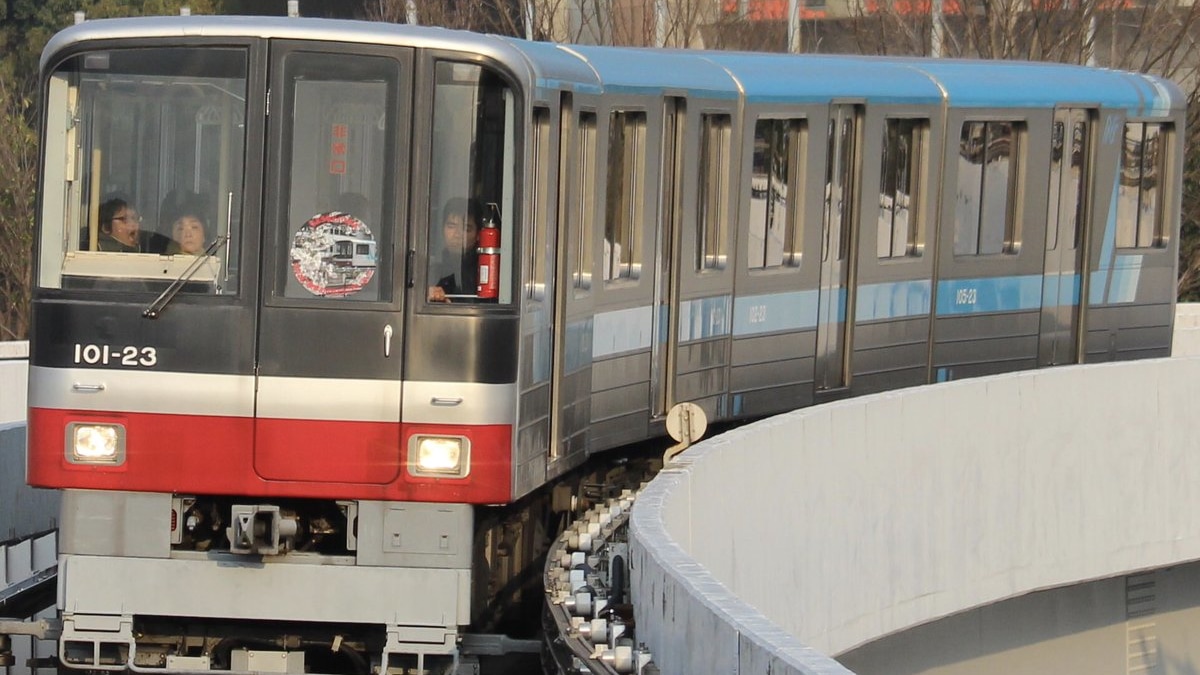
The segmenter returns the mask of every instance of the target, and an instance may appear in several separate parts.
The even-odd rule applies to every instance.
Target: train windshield
[[[38,281],[42,288],[90,289],[118,291],[157,290],[179,278],[187,278],[182,293],[232,294],[238,291],[236,256],[241,217],[248,56],[245,49],[141,48],[89,52],[69,58],[54,71],[48,81]]]

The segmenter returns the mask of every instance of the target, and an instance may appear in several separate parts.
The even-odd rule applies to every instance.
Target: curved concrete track
[[[886,636],[959,613],[1045,589],[1064,588],[1200,559],[1200,359],[1174,359],[1068,367],[941,384],[809,408],[753,424],[693,446],[639,496],[631,519],[632,573],[638,633],[664,674],[848,673],[833,657]],[[1180,308],[1176,353],[1198,353],[1200,342],[1195,310]]]

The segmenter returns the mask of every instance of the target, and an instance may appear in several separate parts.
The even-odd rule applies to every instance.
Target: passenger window
[[[389,58],[316,53],[296,53],[285,56],[284,69],[287,90],[282,108],[291,116],[284,136],[291,142],[287,170],[287,220],[284,265],[284,296],[290,298],[321,298],[357,302],[387,300],[390,288],[390,227],[382,220],[388,187],[394,184],[394,143],[400,64]]]
[[[729,186],[729,165],[731,130],[731,117],[725,114],[702,114],[699,172],[697,251],[697,270],[724,270],[727,261],[728,232],[727,197]]]
[[[921,256],[920,236],[922,231],[920,219],[921,182],[925,174],[925,145],[929,127],[928,119],[887,119],[885,125],[881,163],[880,204],[878,227],[877,256],[881,259]]]
[[[800,211],[798,202],[799,190],[792,191],[793,186],[803,184],[800,172],[807,142],[807,126],[803,119],[761,119],[756,121],[749,195],[749,221],[748,266],[751,270],[784,266],[799,266],[801,258],[800,238],[796,236],[796,220]]]
[[[1165,166],[1165,125],[1150,123],[1127,123],[1125,127],[1117,205],[1117,225],[1116,246],[1124,248],[1148,248],[1164,245],[1161,185]]]
[[[607,179],[605,233],[603,257],[603,277],[607,281],[639,278],[642,261],[642,240],[645,196],[644,192],[646,156],[645,140],[646,130],[646,112],[614,110],[610,116],[607,167]]]
[[[511,89],[495,71],[477,64],[442,61],[436,63],[433,101],[428,246],[427,300],[432,303],[511,303],[513,295],[514,216],[515,100]]]
[[[955,205],[955,232],[954,251],[956,255],[986,255],[1018,252],[1020,237],[1016,198],[1019,183],[1022,125],[1014,122],[977,122],[966,122],[962,127],[957,172],[957,189]]]
[[[532,131],[533,135],[532,172],[533,212],[529,215],[533,230],[530,234],[531,246],[527,254],[528,278],[527,297],[540,300],[545,297],[547,277],[548,257],[554,253],[548,249],[549,230],[553,221],[550,211],[551,172],[556,160],[550,156],[551,129],[549,109],[541,108],[534,109]]]
[[[578,225],[576,229],[577,243],[573,283],[575,290],[575,297],[586,295],[590,290],[594,257],[593,250],[596,155],[597,144],[596,131],[596,114],[591,112],[580,112],[577,131],[576,165],[574,173],[574,181],[571,210]]]

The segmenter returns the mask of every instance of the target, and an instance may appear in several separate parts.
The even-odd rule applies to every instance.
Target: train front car
[[[448,672],[459,660],[458,635],[471,620],[474,505],[512,502],[512,446],[518,330],[513,275],[518,129],[524,84],[503,62],[504,46],[496,39],[346,22],[181,17],[87,22],[55,36],[43,54],[44,129],[29,417],[29,483],[63,490],[60,541],[61,662],[67,667],[100,670],[331,672]]]

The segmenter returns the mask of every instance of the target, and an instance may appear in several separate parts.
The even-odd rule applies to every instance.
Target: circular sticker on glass
[[[374,275],[377,263],[377,243],[368,227],[362,221],[350,214],[338,211],[316,214],[300,227],[293,238],[290,256],[294,276],[305,289],[317,296],[347,296],[361,291]]]

